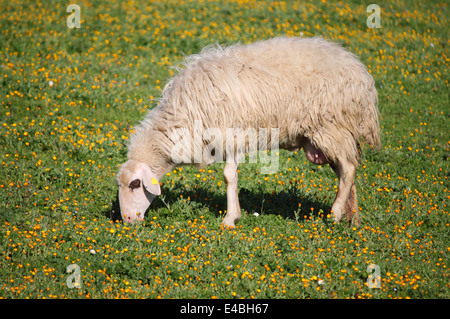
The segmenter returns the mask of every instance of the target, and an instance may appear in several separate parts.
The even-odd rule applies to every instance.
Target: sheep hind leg
[[[238,196],[238,176],[237,169],[238,165],[234,162],[230,163],[226,162],[224,170],[224,177],[226,185],[227,199],[227,213],[223,221],[223,225],[229,227],[235,227],[235,223],[239,221],[241,217],[241,211]]]
[[[347,201],[346,212],[348,221],[353,223],[355,226],[359,226],[360,224],[359,210],[357,204],[357,199],[356,188],[355,183],[353,183],[351,189],[351,191],[349,197]]]
[[[356,190],[355,183],[356,167],[351,163],[347,161],[339,161],[336,163],[330,163],[330,165],[338,177],[339,181],[339,186],[335,201],[332,207],[332,211],[335,221],[340,222],[345,216],[350,225],[353,219],[354,225],[359,225],[360,222],[357,204]]]

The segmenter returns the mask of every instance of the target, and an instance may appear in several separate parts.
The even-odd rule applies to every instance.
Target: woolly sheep
[[[224,173],[227,195],[227,212],[222,224],[232,227],[240,220],[241,212],[238,197],[238,166],[246,152],[252,151],[249,146],[251,141],[261,141],[263,137],[257,129],[277,129],[265,149],[281,148],[291,150],[303,148],[308,160],[317,165],[329,164],[339,179],[338,191],[332,209],[334,220],[338,222],[345,218],[356,225],[360,225],[355,184],[355,176],[361,153],[359,141],[364,139],[371,147],[379,147],[380,143],[377,100],[377,93],[373,79],[364,66],[355,56],[336,44],[320,38],[296,38],[279,37],[246,45],[236,44],[228,47],[218,46],[207,47],[198,54],[187,57],[178,72],[166,85],[158,104],[135,129],[135,133],[131,135],[128,150],[128,160],[121,167],[117,177],[120,207],[123,220],[129,222],[142,219],[153,198],[161,193],[159,181],[168,172],[180,165],[191,164],[201,167],[212,162],[225,161]],[[195,136],[198,129],[208,132],[212,130],[224,138],[215,140],[205,133],[199,138],[182,138]],[[205,155],[198,159],[195,154],[196,150]],[[234,129],[233,136],[228,133],[229,127]]]

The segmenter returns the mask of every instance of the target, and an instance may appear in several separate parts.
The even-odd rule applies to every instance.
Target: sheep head
[[[122,165],[118,174],[117,175],[117,183],[119,187],[119,201],[122,219],[126,222],[133,222],[136,220],[143,220],[146,211],[155,197],[161,194],[160,186],[156,176],[152,171],[149,166],[144,163],[133,160],[129,160]]]

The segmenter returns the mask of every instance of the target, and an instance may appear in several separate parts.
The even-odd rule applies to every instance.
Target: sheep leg
[[[356,192],[355,182],[356,168],[354,165],[347,161],[339,161],[330,165],[338,177],[339,181],[338,191],[334,202],[332,208],[332,212],[334,216],[334,220],[339,223],[345,215],[349,223],[351,222],[354,214],[355,214],[355,224],[359,224],[359,216],[357,211]]]
[[[224,170],[224,177],[226,185],[227,197],[227,213],[223,221],[224,226],[235,227],[235,223],[239,221],[241,217],[241,211],[238,196],[238,183],[237,163],[231,162],[230,163],[226,162]]]
[[[356,187],[354,182],[352,185],[350,194],[348,199],[347,202],[346,210],[347,214],[347,219],[348,221],[352,221],[354,225],[358,226],[360,225],[360,221],[357,203]]]

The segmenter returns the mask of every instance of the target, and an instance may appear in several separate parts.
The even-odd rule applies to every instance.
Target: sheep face
[[[125,222],[133,222],[137,220],[143,220],[146,211],[155,197],[161,193],[160,186],[156,176],[146,164],[132,160],[129,160],[121,166],[121,168],[117,176],[117,183],[119,187],[119,201],[122,218]]]

